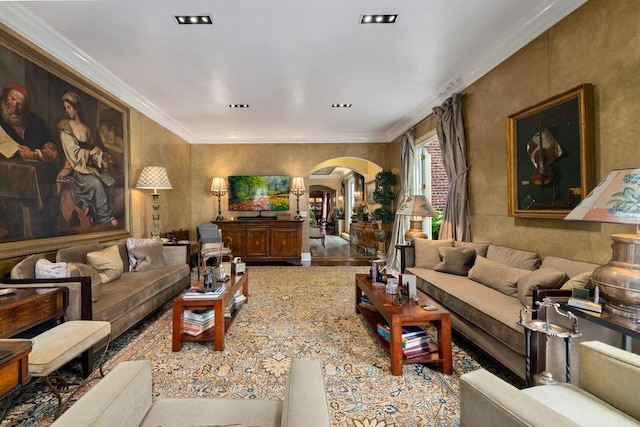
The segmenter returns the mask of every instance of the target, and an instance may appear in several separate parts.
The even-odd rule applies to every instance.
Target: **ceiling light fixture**
[[[373,15],[362,15],[360,23],[363,24],[373,24],[371,23],[388,24],[395,23],[398,17],[398,14],[377,14]]]
[[[335,103],[331,105],[333,106],[331,107],[336,108],[351,108],[352,104],[348,103]]]
[[[249,108],[249,104],[229,104],[229,108]]]
[[[210,15],[181,15],[179,16],[175,16],[175,18],[179,24],[183,25],[194,24],[212,24],[212,20]]]

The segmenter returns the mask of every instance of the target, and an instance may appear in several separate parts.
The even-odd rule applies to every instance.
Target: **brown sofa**
[[[575,286],[575,282],[582,281],[598,265],[556,257],[547,257],[542,261],[537,253],[485,243],[476,243],[445,241],[429,241],[417,239],[414,246],[401,247],[401,264],[403,272],[416,275],[417,288],[451,311],[452,326],[456,331],[520,378],[525,380],[525,336],[523,328],[517,323],[523,305],[537,307],[534,302],[539,290]],[[546,360],[546,348],[539,348],[532,352],[532,373],[540,372],[549,363],[559,363]]]
[[[71,263],[75,265],[87,263],[87,254],[116,245],[123,265],[123,273],[116,279],[104,284],[99,284],[99,278],[86,276],[54,279],[35,279],[35,266],[38,259],[45,258],[44,254],[33,255],[24,259],[12,269],[11,280],[3,280],[3,287],[25,287],[62,286],[69,288],[69,305],[66,312],[66,320],[92,320],[109,321],[111,325],[111,340],[115,339],[189,286],[190,282],[190,270],[187,260],[186,246],[163,246],[161,250],[162,255],[152,267],[143,271],[129,271],[129,255],[124,241],[85,244],[59,249],[56,254],[56,262]]]

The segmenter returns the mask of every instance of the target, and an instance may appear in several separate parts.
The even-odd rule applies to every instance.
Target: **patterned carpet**
[[[367,273],[368,267],[315,267],[253,266],[249,269],[250,301],[242,309],[227,334],[223,353],[212,351],[212,344],[187,343],[181,352],[171,352],[171,308],[168,302],[159,313],[124,335],[113,344],[105,364],[105,371],[113,369],[120,361],[148,359],[152,365],[154,397],[185,397],[255,399],[282,399],[286,375],[292,358],[319,358],[323,363],[327,395],[333,426],[373,427],[450,426],[457,424],[459,409],[458,378],[461,374],[489,364],[467,347],[454,343],[454,375],[446,376],[435,370],[437,365],[404,365],[402,376],[391,376],[388,356],[377,343],[373,334],[354,310],[354,273]],[[21,395],[20,401],[10,409],[1,425],[49,425],[55,408],[55,399],[40,381]],[[71,377],[79,371],[77,364],[71,364],[64,374]]]

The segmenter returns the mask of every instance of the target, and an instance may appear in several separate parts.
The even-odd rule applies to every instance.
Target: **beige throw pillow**
[[[486,258],[491,261],[507,265],[508,266],[520,269],[524,269],[532,271],[539,267],[541,262],[539,254],[535,252],[528,251],[507,247],[490,244],[488,248]]]
[[[438,247],[453,247],[453,239],[441,240],[434,240],[419,238],[414,238],[415,254],[415,267],[420,268],[434,269],[441,261],[438,251]]]
[[[91,288],[92,302],[97,302],[101,295],[102,283],[102,279],[99,273],[92,267],[86,264],[81,263],[70,262],[68,265],[70,277],[91,277]]]
[[[140,246],[131,249],[130,253],[135,258],[136,262],[134,271],[139,272],[150,270],[166,266],[166,264],[163,253],[163,245],[161,241],[156,241],[156,243],[150,245]]]
[[[454,241],[454,247],[466,248],[475,250],[477,255],[482,256],[486,258],[489,245],[489,243],[461,242],[463,241]]]
[[[509,296],[514,296],[517,292],[517,286],[518,280],[530,272],[529,270],[515,268],[499,263],[491,261],[481,256],[477,256],[474,265],[469,271],[468,278],[499,291]]]
[[[576,289],[593,289],[594,287],[591,281],[592,271],[588,272],[585,272],[577,275],[571,278],[566,282],[562,285],[561,289],[567,290]]]
[[[106,284],[119,278],[123,273],[123,263],[117,245],[114,245],[99,251],[91,252],[87,253],[87,261],[88,265],[94,268],[99,274],[103,284]]]
[[[443,260],[435,266],[434,271],[449,273],[457,275],[466,276],[473,263],[476,253],[474,249],[458,247],[448,248],[450,247],[439,247],[438,251]]]
[[[36,264],[39,259],[44,259],[45,255],[43,254],[35,254],[27,257],[22,260],[12,268],[10,275],[11,279],[36,279],[35,268]]]
[[[532,289],[552,289],[559,288],[567,279],[566,273],[547,267],[541,267],[540,269],[532,271],[518,280],[517,287],[518,298],[522,304],[532,307]]]

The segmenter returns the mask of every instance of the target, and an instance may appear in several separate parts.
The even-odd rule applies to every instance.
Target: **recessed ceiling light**
[[[376,14],[372,15],[363,15],[362,14],[360,24],[370,24],[374,23],[385,24],[395,23],[398,17],[398,14]]]
[[[350,103],[335,103],[331,105],[333,106],[331,107],[336,108],[351,108],[352,104]]]
[[[195,24],[212,24],[212,20],[210,15],[180,15],[175,17],[178,23],[182,25]]]
[[[249,108],[249,104],[229,104],[229,108]]]

